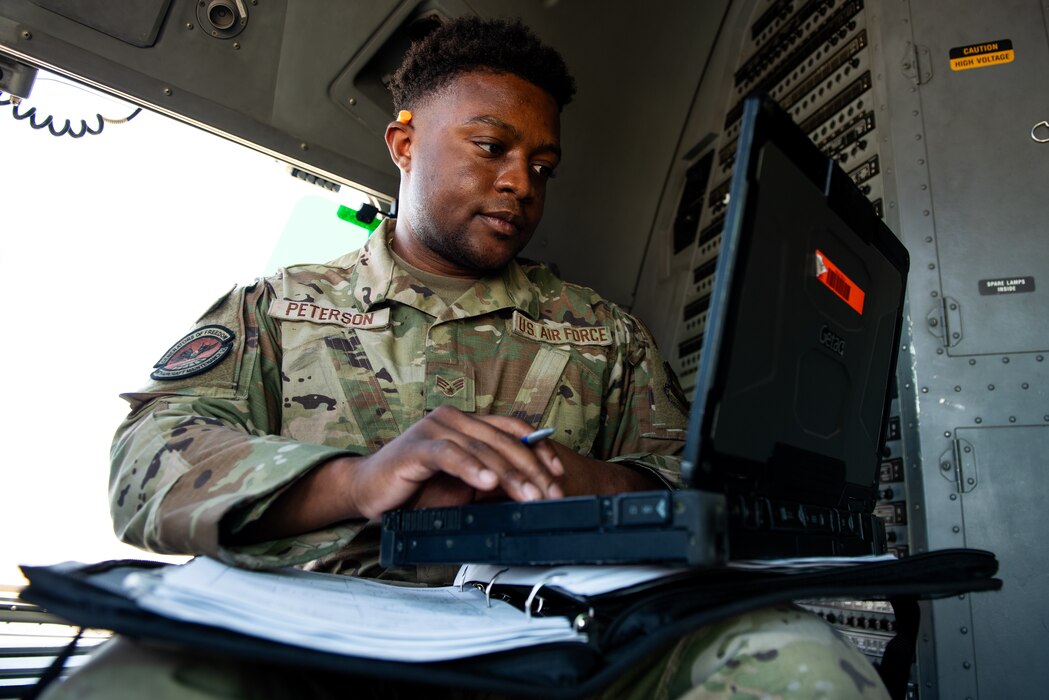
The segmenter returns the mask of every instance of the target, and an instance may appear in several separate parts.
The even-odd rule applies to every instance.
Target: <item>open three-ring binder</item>
[[[668,648],[688,632],[747,611],[809,598],[890,600],[897,613],[897,638],[890,644],[879,670],[894,697],[903,697],[915,646],[920,600],[1001,588],[994,554],[977,550],[943,550],[896,560],[800,563],[788,568],[743,568],[736,566],[697,568],[644,567],[510,568],[463,567],[455,585],[441,588],[422,588],[294,570],[254,573],[202,558],[181,566],[132,561],[22,568],[30,583],[21,596],[78,626],[113,630],[117,633],[256,662],[443,687],[546,698],[581,698],[597,693],[649,655]],[[411,615],[411,624],[399,623],[401,613]]]

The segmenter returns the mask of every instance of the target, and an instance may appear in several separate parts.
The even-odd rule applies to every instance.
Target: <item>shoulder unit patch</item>
[[[207,325],[196,329],[179,340],[166,352],[154,366],[154,370],[150,375],[153,380],[175,380],[193,376],[206,372],[224,359],[230,352],[235,335],[229,328],[219,325]]]

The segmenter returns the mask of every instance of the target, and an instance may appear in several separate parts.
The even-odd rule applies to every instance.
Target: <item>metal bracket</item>
[[[958,493],[967,493],[973,491],[978,484],[977,464],[975,450],[972,444],[966,440],[960,439],[954,439],[950,446],[941,456],[939,462],[941,476],[948,481],[954,483]]]
[[[929,83],[932,78],[932,65],[930,49],[926,46],[918,45],[907,42],[901,65],[903,75],[910,79],[915,85],[923,85]]]
[[[7,93],[17,100],[29,98],[37,73],[37,69],[4,56],[0,56],[0,92]]]
[[[926,317],[926,327],[933,336],[940,338],[946,347],[955,347],[963,339],[962,330],[960,305],[958,301],[949,297],[943,297],[941,301],[935,304]]]

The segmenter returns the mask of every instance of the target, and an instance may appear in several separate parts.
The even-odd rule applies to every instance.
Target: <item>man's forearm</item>
[[[360,457],[339,457],[324,462],[287,487],[266,509],[259,518],[248,523],[235,532],[224,531],[222,535],[225,544],[242,545],[281,539],[313,531],[341,522],[363,517],[351,500],[349,485],[353,465]]]

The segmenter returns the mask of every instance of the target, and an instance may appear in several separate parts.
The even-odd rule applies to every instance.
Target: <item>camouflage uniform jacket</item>
[[[596,459],[632,462],[652,469],[667,482],[675,485],[685,425],[684,406],[645,326],[589,289],[561,282],[546,266],[513,262],[501,273],[481,279],[450,306],[394,263],[383,226],[364,248],[326,265],[297,265],[229,294],[199,320],[196,329],[221,329],[225,356],[191,377],[156,380],[137,393],[123,395],[133,407],[113,442],[110,494],[116,533],[124,540],[157,552],[203,554],[248,567],[266,567],[324,562],[324,568],[351,573],[376,573],[375,527],[359,519],[286,540],[233,547],[219,537],[258,517],[283,489],[320,463],[340,455],[373,453],[433,408],[447,403],[469,413],[514,415],[534,425],[558,428],[553,439]]]

